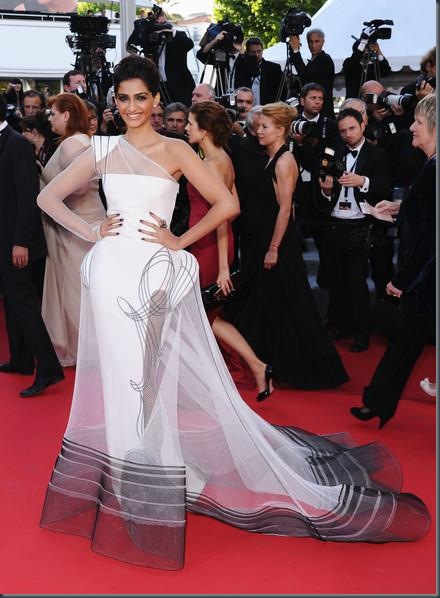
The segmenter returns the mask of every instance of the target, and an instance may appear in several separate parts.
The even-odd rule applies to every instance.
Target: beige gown
[[[81,293],[80,268],[84,256],[91,249],[92,244],[76,236],[44,214],[43,223],[48,252],[46,264],[42,304],[42,315],[60,362],[64,366],[75,365],[77,352]],[[74,192],[65,199],[65,204],[77,215],[90,224],[99,224],[105,217],[105,211],[98,193],[98,179],[94,179]],[[46,185],[78,157],[90,144],[89,135],[78,133],[65,139],[59,146],[45,167],[41,175],[42,185]]]

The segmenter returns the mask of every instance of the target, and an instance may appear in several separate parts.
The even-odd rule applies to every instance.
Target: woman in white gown
[[[73,402],[61,453],[58,457],[48,489],[40,523],[45,528],[90,537],[94,551],[136,564],[171,569],[183,567],[185,510],[206,514],[246,530],[271,534],[312,537],[329,540],[386,542],[421,539],[429,529],[430,516],[423,502],[412,494],[401,494],[400,468],[392,455],[378,443],[356,447],[345,433],[324,438],[298,429],[269,425],[240,399],[214,338],[201,301],[196,259],[183,249],[238,213],[237,201],[186,143],[158,135],[151,127],[150,113],[158,101],[159,76],[155,64],[138,56],[128,56],[116,67],[114,76],[116,101],[128,133],[118,138],[95,138],[92,147],[44,189],[37,200],[41,208],[74,233],[96,243],[82,262],[82,295],[79,348]],[[62,199],[82,183],[96,176],[101,176],[110,212],[115,215],[100,226],[91,226],[70,211]],[[206,215],[178,239],[168,230],[181,173],[213,205]]]

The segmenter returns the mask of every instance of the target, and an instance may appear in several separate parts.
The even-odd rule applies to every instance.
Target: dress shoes
[[[26,398],[35,396],[41,394],[46,388],[50,386],[58,383],[62,381],[65,377],[63,373],[51,377],[45,378],[36,378],[33,384],[29,387],[25,389],[20,392],[20,396]]]
[[[369,347],[369,339],[367,338],[362,338],[364,337],[357,338],[355,337],[353,343],[350,348],[350,352],[356,353],[366,351]]]
[[[353,335],[352,330],[348,329],[349,328],[337,327],[333,327],[328,330],[328,334],[330,339],[332,341],[350,337]]]
[[[273,370],[272,366],[268,364],[266,367],[265,372],[265,379],[266,385],[265,389],[258,393],[257,397],[257,401],[260,402],[264,400],[270,396],[272,394],[273,390],[271,392],[270,387],[270,381],[272,380],[273,376]]]
[[[30,368],[28,369],[21,369],[17,367],[9,362],[4,362],[6,363],[0,363],[0,372],[7,373],[17,373],[25,375],[32,375],[34,370]]]
[[[368,408],[366,407],[351,407],[350,410],[351,414],[359,420],[362,421],[368,421],[376,417],[380,418],[379,419],[379,429],[382,429],[389,419],[391,419],[391,416],[382,416],[378,415]]]

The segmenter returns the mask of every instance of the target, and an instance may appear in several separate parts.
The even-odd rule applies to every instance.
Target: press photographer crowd
[[[343,65],[345,99],[335,110],[334,93],[335,69],[332,57],[325,51],[325,32],[313,27],[308,14],[291,8],[280,21],[280,40],[286,44],[286,67],[263,58],[264,43],[258,36],[245,37],[242,27],[225,19],[208,26],[196,55],[204,68],[197,85],[186,62],[195,42],[172,24],[156,4],[147,16],[136,20],[126,48],[128,53],[154,62],[160,74],[159,93],[150,111],[151,126],[158,134],[183,140],[238,194],[241,215],[189,248],[199,260],[202,296],[215,335],[235,379],[257,385],[259,402],[273,394],[273,379],[281,386],[312,389],[337,387],[349,379],[333,341],[350,338],[349,351],[358,354],[369,350],[372,332],[388,337],[387,349],[363,395],[363,405],[350,410],[359,421],[379,417],[381,428],[394,414],[401,394],[425,343],[435,343],[435,284],[436,50],[427,48],[413,82],[396,93],[386,86],[392,69],[380,46],[392,36],[393,21],[378,19],[364,22]],[[39,185],[47,184],[90,146],[90,138],[125,135],[128,119],[137,117],[137,105],[126,107],[125,98],[113,90],[113,66],[106,60],[106,50],[116,46],[106,18],[72,16],[67,41],[75,56],[75,65],[63,76],[63,92],[55,96],[35,89],[24,91],[21,79],[13,79],[0,100],[0,151],[7,142],[11,149],[0,156],[1,177],[17,204],[1,207],[2,260],[0,269],[11,358],[0,366],[0,372],[32,373],[37,366],[36,381],[20,395],[33,397],[64,378],[62,367],[76,364],[81,281],[80,265],[91,245],[35,210]],[[200,220],[211,205],[181,176],[170,230],[179,237]],[[97,180],[69,195],[65,202],[78,217],[97,225],[106,219],[107,200],[103,186]],[[314,240],[319,260],[316,283],[327,300],[324,315],[319,311],[309,281],[304,255]],[[435,383],[426,378],[420,382],[426,393],[436,395]],[[34,170],[36,175],[23,180],[23,171]],[[308,53],[299,38],[306,31]],[[109,214],[109,226],[120,224]]]

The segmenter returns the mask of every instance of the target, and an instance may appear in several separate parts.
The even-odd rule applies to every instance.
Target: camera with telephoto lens
[[[298,119],[291,122],[290,128],[290,135],[302,135],[306,137],[314,138],[318,138],[321,136],[320,129],[317,123],[313,121],[310,121]]]
[[[291,36],[298,36],[302,34],[305,28],[310,26],[312,22],[308,14],[295,7],[289,9],[282,19],[280,25],[280,40],[284,42]]]
[[[384,40],[391,38],[392,31],[391,27],[384,27],[384,25],[394,25],[394,22],[391,20],[376,19],[368,22],[363,22],[363,25],[370,28],[372,31],[369,35],[369,42],[376,43],[378,39]]]
[[[416,89],[419,90],[423,81],[425,81],[434,89],[436,89],[436,77],[424,73],[420,75],[419,75],[416,80]]]
[[[242,43],[244,39],[244,33],[241,25],[232,24],[229,20],[225,19],[215,23],[211,24],[206,31],[207,39],[207,44],[214,40],[217,35],[223,31],[227,34],[219,41],[215,44],[214,49],[216,52],[221,51],[227,54],[236,52],[235,43]]]
[[[366,103],[369,104],[375,105],[379,107],[389,107],[393,106],[395,107],[399,106],[405,109],[412,107],[416,102],[416,97],[412,94],[395,94],[391,92],[384,91],[380,94],[366,94],[363,98]]]
[[[344,174],[345,168],[343,161],[335,159],[335,152],[332,148],[326,147],[320,159],[319,164],[319,177],[324,183],[326,176],[332,176],[336,180],[340,178]]]

